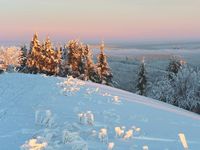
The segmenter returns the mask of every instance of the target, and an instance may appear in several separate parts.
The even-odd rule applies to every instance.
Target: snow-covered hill
[[[66,150],[70,149],[79,150],[106,150],[109,142],[111,147],[114,143],[114,150],[142,150],[145,145],[149,147],[149,150],[179,150],[183,149],[178,137],[178,133],[184,133],[188,142],[189,150],[199,150],[200,146],[200,116],[195,114],[175,107],[158,101],[143,97],[121,90],[93,83],[76,80],[70,78],[67,79],[55,77],[48,77],[44,75],[33,75],[9,73],[5,73],[0,76],[0,150],[6,150],[29,149],[35,146],[34,150],[38,147],[44,147],[48,150]],[[120,127],[125,133],[120,137],[116,137],[115,127]],[[107,129],[107,136],[103,130],[100,134],[104,143],[99,140],[99,133],[101,129]],[[133,130],[133,137],[125,139],[129,134]]]

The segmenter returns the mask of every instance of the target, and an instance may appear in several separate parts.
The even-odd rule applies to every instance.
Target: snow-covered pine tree
[[[21,49],[20,49],[16,47],[10,47],[6,48],[2,47],[0,49],[0,69],[2,73],[2,69],[4,71],[14,71],[16,67],[19,67],[21,65],[22,53]]]
[[[61,46],[60,46],[56,49],[61,51],[61,60],[60,65],[59,69],[60,67],[59,72],[59,76],[63,77],[67,77],[68,75],[72,75],[72,69],[68,63],[68,45],[67,43],[64,47],[63,49]]]
[[[140,65],[138,73],[137,86],[136,84],[137,93],[140,95],[146,95],[147,83],[146,71],[145,66],[145,62],[144,57]]]
[[[29,55],[32,51],[34,47],[35,48],[40,47],[40,43],[38,39],[38,33],[34,33],[31,43],[30,42],[30,46]]]
[[[30,49],[28,55],[27,63],[28,69],[30,73],[38,73],[41,69],[40,61],[41,59],[41,46],[38,39],[38,35],[36,32],[33,36],[33,38],[30,44]]]
[[[62,49],[60,46],[60,48],[56,50],[55,58],[56,68],[56,74],[58,75],[60,71],[60,67],[62,62]]]
[[[168,74],[169,79],[172,79],[174,75],[176,75],[181,67],[182,66],[181,62],[180,58],[179,60],[176,56],[172,56],[174,57],[171,57],[169,64],[167,68]]]
[[[89,46],[90,45],[86,45],[84,51],[85,55],[84,53],[86,61],[86,63],[85,68],[86,66],[86,72],[85,72],[87,76],[87,79],[97,83],[100,83],[100,76],[99,76],[97,68],[93,61],[93,58],[92,51]]]
[[[61,62],[61,58],[62,54],[61,49],[57,50],[58,51],[54,50],[54,49],[51,42],[49,37],[47,37],[45,42],[42,47],[41,60],[41,68],[42,68],[41,72],[46,73],[48,75],[57,75],[59,73],[59,69]]]
[[[98,62],[97,63],[97,67],[99,74],[101,83],[104,84],[112,86],[112,80],[113,76],[110,68],[107,61],[107,57],[104,52],[104,48],[105,48],[104,42],[102,42],[100,46],[100,53],[97,57]]]
[[[67,61],[68,59],[68,50],[69,52],[68,45],[70,43],[67,43],[67,45],[66,43],[62,49],[62,60]]]
[[[51,42],[49,37],[47,37],[44,44],[43,43],[43,48],[42,55],[44,56],[44,60],[42,61],[44,61],[43,72],[44,70],[46,74],[51,75],[55,74],[56,70],[55,72],[56,67],[54,63],[55,53]]]
[[[63,77],[67,77],[68,75],[71,76],[72,76],[72,68],[69,66],[67,61],[63,61],[62,59],[60,66],[59,72],[59,76]]]
[[[55,51],[49,38],[50,37],[47,37],[45,42],[41,45],[39,43],[37,34],[34,34],[33,40],[31,42],[31,49],[28,57],[27,64],[30,69],[32,73],[44,73],[48,75],[57,75],[59,72],[59,68],[61,61],[61,50]]]
[[[81,45],[80,60],[80,62],[78,70],[80,74],[79,79],[86,80],[88,80],[88,73],[87,58],[87,54],[85,48],[85,47],[82,43]]]
[[[81,41],[75,40],[71,40],[73,41],[69,41],[67,48],[68,48],[68,54],[67,56],[68,64],[70,72],[73,76],[83,80],[90,80],[94,82],[97,82],[98,75],[97,70],[92,59],[92,52],[88,45],[85,45],[80,42]]]
[[[26,72],[28,72],[26,64],[27,63],[27,59],[28,51],[26,45],[22,46],[21,49],[22,53],[21,66],[16,69],[20,72],[28,73]]]
[[[68,55],[67,53],[68,60],[68,64],[72,70],[73,77],[79,77],[80,75],[80,66],[81,62],[82,48],[82,44],[77,40],[72,40],[68,42],[68,47],[67,45],[68,51]]]

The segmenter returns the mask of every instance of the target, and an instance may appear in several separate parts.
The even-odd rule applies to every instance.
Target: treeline
[[[200,113],[200,73],[199,69],[188,64],[183,60],[181,60],[174,56],[171,59],[168,66],[167,65],[166,72],[160,77],[155,77],[156,79],[152,84],[149,80],[148,71],[147,72],[145,61],[142,61],[140,66],[138,70],[138,77],[136,86],[137,92],[138,94],[153,98],[179,107],[193,112]]]
[[[14,70],[25,73],[37,74],[38,73],[63,77],[72,76],[79,79],[84,80],[89,80],[98,83],[113,86],[113,76],[111,70],[107,61],[107,57],[104,51],[104,43],[101,43],[100,48],[100,52],[97,57],[97,61],[95,64],[93,58],[92,51],[88,45],[84,44],[77,40],[72,40],[68,42],[64,47],[60,46],[54,47],[48,37],[41,45],[38,39],[38,35],[34,34],[33,38],[30,44],[30,48],[29,49],[25,46],[20,49],[15,47],[5,48],[0,48],[0,72],[6,71],[10,71]],[[185,62],[186,61],[181,60],[176,57],[172,57],[170,61],[168,66],[163,74],[155,77],[150,76],[147,69],[148,65],[145,64],[145,60],[143,59],[140,64],[138,69],[136,81],[138,82],[134,85],[137,94],[153,98],[185,109],[193,112],[200,113],[200,72],[198,68],[193,67]],[[155,78],[152,83],[150,78]]]
[[[107,57],[104,51],[104,43],[102,42],[100,46],[100,52],[97,57],[97,63],[94,63],[93,58],[92,51],[89,46],[82,43],[78,40],[72,40],[68,42],[65,46],[61,46],[53,47],[53,46],[48,36],[45,41],[41,45],[38,39],[38,35],[34,34],[33,38],[30,44],[30,48],[29,49],[25,46],[20,50],[14,47],[10,48],[0,48],[0,70],[8,71],[14,68],[19,72],[35,74],[39,73],[64,77],[69,76],[69,75],[82,80],[90,80],[94,82],[108,85],[112,86],[113,81],[112,80],[113,76],[110,68],[107,62]]]

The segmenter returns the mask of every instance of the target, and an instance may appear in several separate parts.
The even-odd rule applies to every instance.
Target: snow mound
[[[84,82],[71,77],[67,78],[54,77],[50,77],[42,75],[35,75],[11,73],[0,74],[0,149],[4,150],[17,149],[28,150],[32,149],[57,150],[69,149],[76,150],[97,150],[101,149],[118,150],[139,150],[143,149],[156,150],[171,150],[169,149],[183,150],[183,146],[187,146],[192,150],[198,150],[200,146],[200,116],[195,114],[164,103],[148,98],[140,96],[121,90],[89,82]]]

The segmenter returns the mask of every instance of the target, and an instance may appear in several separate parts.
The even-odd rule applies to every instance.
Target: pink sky
[[[1,20],[0,29],[0,41],[5,40],[18,40],[16,41],[24,40],[32,37],[33,32],[37,32],[42,36],[50,35],[52,38],[59,39],[74,38],[91,39],[95,39],[99,40],[104,39],[115,39],[132,40],[155,39],[159,40],[172,39],[200,39],[200,0],[129,0],[122,1],[118,0],[84,0],[86,1],[78,0],[45,0],[41,1],[37,0],[14,0],[10,1],[6,0],[0,0],[0,16]]]

